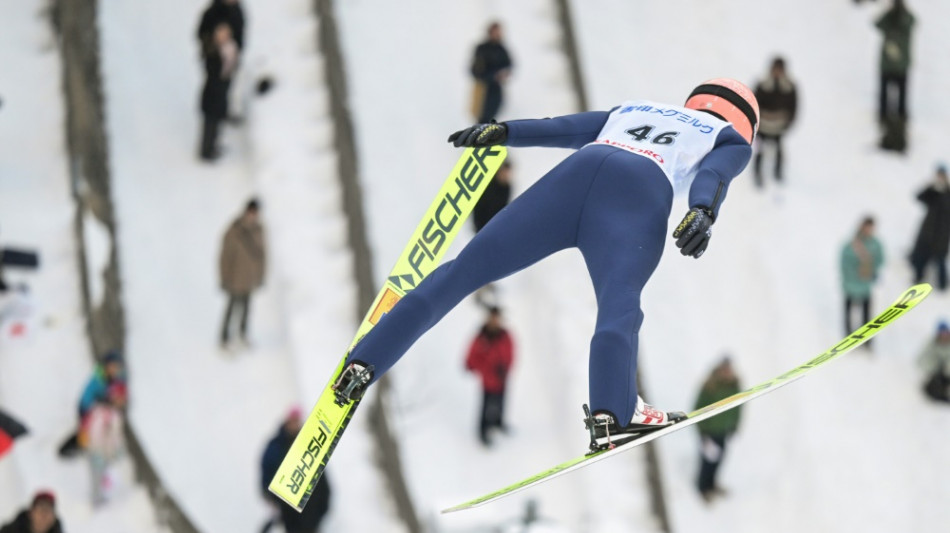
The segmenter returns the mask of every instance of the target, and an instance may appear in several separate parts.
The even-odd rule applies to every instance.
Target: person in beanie
[[[918,194],[917,199],[926,206],[926,214],[919,231],[910,259],[915,272],[915,282],[919,283],[923,280],[926,267],[932,262],[936,264],[938,277],[938,288],[942,291],[947,289],[947,275],[946,262],[948,251],[950,247],[950,183],[948,179],[947,168],[941,164],[937,169],[933,183]]]
[[[470,346],[466,360],[466,369],[479,375],[482,383],[483,399],[479,428],[479,435],[483,445],[491,446],[489,430],[494,429],[507,430],[504,421],[504,401],[507,379],[514,359],[512,338],[501,322],[501,310],[496,306],[489,310],[488,318]]]
[[[0,527],[0,533],[62,533],[63,529],[55,510],[55,497],[53,493],[48,491],[41,491],[34,496],[30,508],[20,512],[12,522]]]
[[[489,221],[509,203],[511,196],[511,163],[506,159],[486,188],[481,197],[474,207],[472,213],[472,219],[477,232],[481,230]]]
[[[871,293],[872,286],[876,282],[879,271],[884,259],[882,246],[874,234],[874,218],[866,217],[862,221],[854,237],[846,243],[842,250],[840,259],[841,277],[843,289],[845,296],[845,311],[844,326],[846,335],[851,333],[854,329],[852,321],[852,310],[854,306],[859,306],[862,311],[862,324],[870,321]]]
[[[297,512],[269,491],[268,487],[303,424],[303,413],[300,408],[294,407],[289,413],[278,429],[277,434],[268,442],[261,460],[261,491],[265,498],[279,509],[280,519],[286,533],[314,533],[319,529],[319,525],[329,509],[331,493],[327,475],[324,473],[319,480],[313,494],[301,513]],[[273,519],[267,523],[263,529],[266,533],[277,519]]]
[[[220,340],[222,347],[227,347],[230,337],[232,315],[240,316],[239,332],[242,341],[247,343],[248,319],[251,293],[263,284],[266,260],[264,234],[259,217],[259,202],[253,198],[247,204],[243,212],[228,228],[224,236],[219,261],[220,285],[228,296],[228,300],[221,331]]]
[[[906,6],[904,0],[894,0],[892,6],[876,21],[876,26],[883,35],[880,59],[880,85],[878,119],[882,123],[889,117],[893,116],[903,121],[907,119],[907,77],[911,61],[911,36],[915,19]],[[892,98],[890,93],[893,88],[896,98]],[[896,110],[894,103],[896,99]]]
[[[473,97],[473,114],[477,121],[485,123],[495,120],[503,100],[503,91],[502,87],[509,77],[512,66],[511,58],[502,40],[502,29],[500,23],[494,21],[488,28],[488,38],[476,47],[470,71],[475,80],[475,89]]]
[[[797,92],[796,85],[787,74],[785,60],[777,56],[772,62],[768,76],[757,84],[754,92],[760,106],[761,120],[758,133],[759,145],[754,160],[754,176],[757,187],[763,188],[762,165],[763,153],[767,145],[774,146],[774,178],[780,182],[783,177],[783,165],[782,137],[791,127],[795,119],[797,111]]]
[[[716,483],[716,476],[726,448],[727,441],[737,430],[741,414],[741,407],[732,409],[703,421],[697,424],[701,439],[701,466],[698,479],[698,490],[705,501],[710,502],[714,496],[726,494],[724,490]],[[695,404],[696,409],[700,408],[736,394],[741,390],[741,386],[732,366],[730,359],[726,357],[716,366],[703,384]]]
[[[945,320],[938,324],[936,338],[927,344],[920,354],[918,360],[927,380],[924,387],[925,394],[933,400],[944,402],[950,402],[950,325]]]

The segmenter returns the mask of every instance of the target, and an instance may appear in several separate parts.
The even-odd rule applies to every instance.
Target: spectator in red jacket
[[[480,438],[484,445],[490,446],[489,430],[496,428],[504,432],[508,430],[503,421],[503,409],[507,378],[513,362],[513,343],[508,331],[502,326],[500,309],[492,306],[487,320],[471,344],[466,361],[466,368],[480,376],[482,381],[483,399],[480,427]]]

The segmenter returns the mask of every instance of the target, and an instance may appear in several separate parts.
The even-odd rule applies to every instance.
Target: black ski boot
[[[365,365],[357,361],[353,361],[346,366],[333,386],[336,398],[335,403],[340,406],[344,406],[350,402],[360,400],[364,393],[373,376],[374,367],[371,365]]]

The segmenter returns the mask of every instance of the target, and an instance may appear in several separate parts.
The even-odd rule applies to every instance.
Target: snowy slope
[[[241,128],[224,126],[225,157],[214,165],[201,164],[196,157],[200,119],[197,110],[202,74],[194,32],[205,1],[180,0],[156,3],[103,2],[100,13],[115,200],[118,212],[124,296],[128,321],[128,353],[133,399],[131,418],[167,487],[202,531],[257,531],[271,511],[259,491],[259,461],[265,445],[292,404],[309,409],[353,332],[352,284],[333,167],[320,63],[315,47],[315,24],[307,0],[243,1],[248,21],[243,71],[231,92],[247,119]],[[222,234],[252,194],[261,198],[263,219],[269,242],[268,272],[264,288],[252,298],[250,349],[220,350],[217,339],[226,298],[218,288],[217,261]],[[328,521],[341,529],[357,518],[341,504],[359,486],[380,487],[365,446],[356,445],[340,455],[339,468],[352,474],[330,477],[338,510]],[[275,78],[275,88],[258,103],[249,93],[258,75],[265,73]],[[379,522],[390,521],[391,510],[382,502],[373,517]],[[354,441],[367,442],[360,427],[356,425]],[[385,497],[374,492],[372,499],[385,502]]]
[[[702,79],[728,75],[750,83],[764,72],[773,54],[784,53],[801,89],[801,119],[786,143],[788,186],[757,193],[748,171],[731,188],[709,251],[699,263],[679,257],[671,243],[656,275],[644,293],[643,364],[657,405],[691,407],[703,377],[722,353],[732,353],[743,378],[750,384],[767,379],[820,352],[842,335],[837,258],[864,213],[875,214],[888,259],[874,303],[881,308],[911,282],[905,258],[923,213],[912,198],[930,176],[936,161],[946,157],[946,106],[941,103],[950,79],[943,62],[948,9],[935,3],[917,3],[916,67],[911,74],[911,150],[903,157],[877,152],[874,119],[879,38],[872,26],[880,7],[856,8],[850,3],[804,2],[785,8],[750,0],[730,4],[695,2],[636,4],[621,1],[573,2],[589,93],[593,107],[605,108],[632,96],[679,102]],[[729,498],[706,509],[692,488],[698,466],[695,431],[674,435],[660,443],[676,530],[803,531],[929,531],[948,520],[946,479],[950,463],[942,449],[950,412],[932,407],[921,397],[914,357],[933,332],[937,317],[948,315],[948,296],[937,293],[916,312],[890,328],[875,343],[873,354],[857,353],[806,380],[746,406],[742,431],[732,443],[721,480],[733,492]],[[649,54],[629,44],[633,34],[637,43],[668,43]],[[681,198],[670,219],[677,222],[686,208]],[[823,39],[801,38],[805,26]],[[677,40],[669,42],[674,20]]]
[[[1,15],[7,27],[0,37],[0,94],[3,100],[0,122],[0,246],[15,246],[39,250],[42,268],[34,274],[8,269],[5,275],[10,285],[27,284],[30,293],[0,299],[4,317],[0,322],[0,406],[26,424],[32,433],[16,442],[12,452],[0,461],[0,524],[10,521],[38,489],[52,489],[58,496],[58,512],[68,532],[156,532],[154,513],[144,489],[134,483],[128,461],[121,461],[114,500],[106,507],[94,511],[91,502],[89,465],[83,458],[63,462],[55,451],[76,425],[76,403],[92,368],[82,311],[73,218],[75,209],[71,196],[64,140],[64,112],[59,82],[61,65],[48,19],[43,15],[44,1],[28,1],[4,4]]]
[[[587,438],[582,422],[581,404],[587,401],[587,346],[594,319],[594,297],[579,252],[561,253],[501,283],[501,300],[517,347],[516,362],[507,403],[507,418],[515,434],[500,439],[495,449],[485,450],[477,440],[476,426],[481,394],[476,378],[463,371],[464,353],[485,317],[472,300],[465,301],[416,344],[393,372],[396,395],[392,404],[401,432],[401,450],[417,507],[434,531],[468,531],[502,524],[523,515],[527,500],[538,500],[540,514],[552,520],[552,527],[573,531],[626,529],[634,522],[644,531],[651,531],[642,455],[635,451],[606,466],[595,466],[574,476],[471,512],[439,516],[437,510],[490,491],[583,452]],[[471,123],[468,111],[471,85],[468,69],[475,44],[483,39],[489,20],[501,20],[515,66],[501,118],[539,117],[576,112],[553,2],[416,2],[346,2],[337,4],[349,77],[350,101],[355,117],[362,177],[378,280],[387,273],[460,152],[444,142],[448,134]],[[511,150],[516,191],[524,190],[566,154],[564,150]],[[456,251],[472,235],[467,228],[452,249]]]

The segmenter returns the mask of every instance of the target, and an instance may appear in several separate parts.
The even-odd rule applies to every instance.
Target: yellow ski
[[[607,449],[594,452],[567,461],[535,475],[483,496],[443,510],[442,513],[455,512],[483,505],[601,460],[636,447],[741,405],[757,397],[773,391],[798,379],[815,369],[841,356],[867,341],[893,321],[912,309],[929,295],[933,288],[929,284],[923,283],[906,290],[897,300],[871,321],[862,326],[818,356],[776,377],[688,414],[687,419]]]
[[[406,294],[413,289],[436,268],[478,200],[506,157],[508,151],[502,146],[467,149],[462,155],[419,224],[360,325],[347,353]],[[340,438],[360,401],[356,400],[342,406],[338,405],[332,387],[342,371],[346,356],[344,355],[269,485],[269,490],[298,511],[303,509]]]

